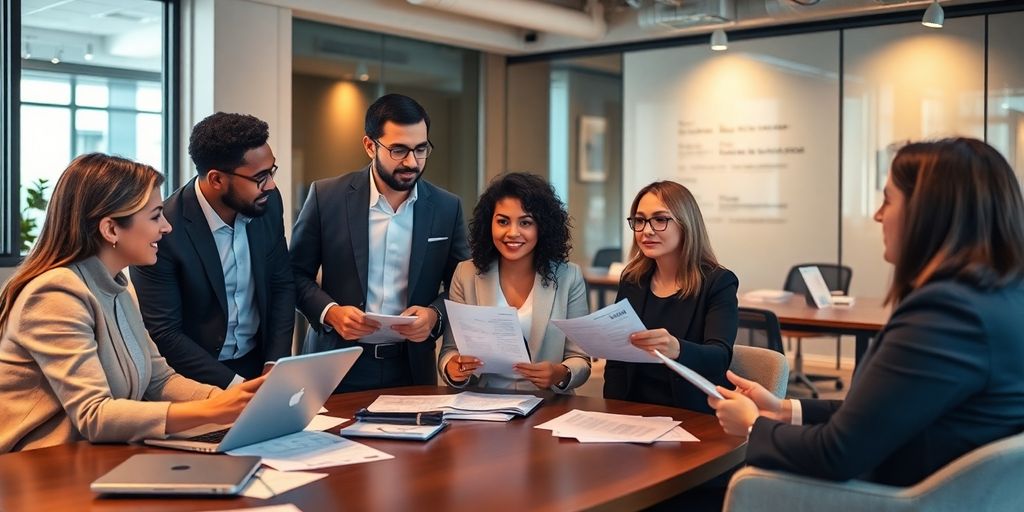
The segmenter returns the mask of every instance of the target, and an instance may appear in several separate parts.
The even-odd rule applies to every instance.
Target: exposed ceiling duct
[[[437,9],[456,14],[523,28],[540,32],[560,34],[590,40],[600,40],[607,32],[603,7],[598,0],[588,0],[585,12],[549,4],[536,0],[407,0],[410,4]]]
[[[698,0],[675,5],[661,2],[657,2],[650,6],[640,10],[638,14],[638,23],[641,28],[662,27],[676,29],[706,25],[717,25],[731,23],[736,19],[736,9],[735,0]]]

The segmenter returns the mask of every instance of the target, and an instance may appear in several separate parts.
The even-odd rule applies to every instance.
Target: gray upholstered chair
[[[783,354],[769,349],[742,345],[735,345],[730,370],[742,377],[757,382],[780,398],[785,397],[789,376],[789,368],[787,359]]]
[[[1024,511],[1024,432],[983,446],[960,457],[916,485],[908,487],[894,487],[859,481],[835,482],[794,475],[790,473],[747,467],[737,472],[731,479],[723,512],[751,512],[784,510],[788,512],[817,511],[826,509],[847,512],[897,512],[920,511],[934,512],[987,511]]]

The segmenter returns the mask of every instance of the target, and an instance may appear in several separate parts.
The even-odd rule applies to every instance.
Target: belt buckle
[[[384,343],[380,344],[374,344],[374,359],[380,360],[391,359],[397,357],[397,354],[394,353],[388,354],[389,351],[396,347],[397,343]],[[381,350],[382,346],[385,350]]]

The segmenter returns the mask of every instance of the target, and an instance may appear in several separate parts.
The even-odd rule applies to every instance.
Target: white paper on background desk
[[[568,437],[603,442],[620,442],[651,443],[678,426],[680,422],[669,418],[630,416],[575,409],[543,424],[535,426],[535,428],[551,430],[555,437]]]
[[[299,508],[292,504],[287,504],[283,505],[277,505],[239,509],[219,510],[215,512],[303,512]]]
[[[318,414],[310,422],[304,430],[309,431],[326,431],[338,426],[350,420],[347,418],[341,418]]]
[[[292,472],[279,471],[269,468],[262,468],[258,474],[251,479],[247,487],[241,492],[241,496],[262,499],[268,499],[323,478],[328,475],[324,473],[316,473],[296,471]]]
[[[260,456],[264,464],[280,471],[306,470],[390,459],[394,456],[365,445],[328,433],[312,431],[302,431],[229,451],[229,455],[249,455]]]
[[[724,398],[717,390],[714,384],[698,373],[655,350],[655,354],[671,369],[707,395],[720,399]]]
[[[365,317],[380,323],[380,327],[372,333],[359,339],[360,343],[379,343],[400,342],[406,339],[391,328],[392,326],[401,325],[407,325],[413,323],[417,318],[413,316],[388,315],[373,313],[365,313]]]
[[[530,363],[531,361],[516,310],[510,307],[476,306],[445,300],[449,324],[460,354],[476,357],[485,363],[483,368],[477,370],[475,374],[486,373],[514,374],[513,365],[517,363]]]
[[[608,306],[588,315],[571,319],[552,319],[551,322],[586,353],[592,357],[619,361],[643,363],[659,363],[658,359],[647,352],[636,347],[629,342],[629,336],[634,333],[647,330],[628,300],[624,299],[616,303]]]

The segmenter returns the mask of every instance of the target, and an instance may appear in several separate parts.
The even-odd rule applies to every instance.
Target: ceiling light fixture
[[[934,0],[925,11],[921,22],[925,27],[934,28],[942,28],[944,20],[944,11],[938,1],[938,0]]]
[[[93,48],[92,43],[87,43],[86,48],[84,55],[84,59],[87,61],[92,61],[94,57]]]
[[[715,29],[711,35],[710,42],[711,51],[725,51],[728,47],[728,39],[727,35],[723,29]]]
[[[29,43],[25,43],[25,49],[23,59],[27,59],[31,58],[32,53],[31,52],[31,47]]]
[[[356,75],[359,81],[365,82],[370,79],[370,75],[366,64],[362,62],[358,62],[356,69]]]
[[[61,61],[61,59],[63,51],[62,49],[57,49],[54,54],[50,61],[53,64],[59,64]]]

